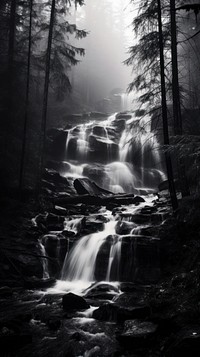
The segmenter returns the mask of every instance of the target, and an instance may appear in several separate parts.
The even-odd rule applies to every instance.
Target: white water
[[[83,177],[84,168],[89,164],[93,169],[97,163],[101,169],[99,173],[103,177],[102,184],[104,188],[116,193],[139,193],[141,188],[151,192],[152,188],[151,185],[155,180],[162,181],[165,177],[160,163],[161,159],[157,140],[150,130],[149,116],[147,116],[140,120],[132,114],[132,118],[125,121],[125,129],[120,132],[115,114],[103,121],[96,121],[86,124],[78,126],[69,130],[66,145],[66,170],[63,176],[76,178]],[[63,266],[61,276],[62,280],[58,281],[53,292],[57,291],[61,292],[70,291],[81,294],[95,281],[95,271],[98,254],[107,239],[110,246],[109,256],[105,264],[107,264],[105,278],[106,282],[110,282],[112,279],[119,280],[119,275],[122,241],[123,237],[116,234],[117,216],[113,217],[110,211],[99,212],[108,218],[108,222],[104,224],[104,229],[82,237],[74,243],[72,248],[66,255]],[[98,141],[98,145],[105,144],[107,147],[107,156],[102,163],[99,153],[94,157],[92,163],[90,155],[91,153],[90,140],[91,137]],[[79,227],[81,223],[82,217],[72,217],[71,219],[66,218],[64,225],[64,230],[71,232],[76,236],[79,231]],[[129,221],[129,214],[137,213],[137,210],[143,207],[147,204],[152,206],[153,196],[145,196],[145,202],[138,206],[132,205],[123,208],[123,212],[127,214],[126,221]],[[118,145],[119,153],[115,160],[112,160],[112,145]],[[76,142],[75,151],[69,155],[68,151],[71,139]],[[132,229],[131,234],[140,236],[142,226],[139,226]],[[102,135],[95,135],[93,129],[97,126],[104,129],[99,131]],[[137,248],[135,245],[134,254],[136,254]],[[133,244],[137,245],[137,240],[135,239]],[[146,186],[145,182],[149,183],[150,187]]]
[[[119,269],[121,254],[122,237],[116,236],[114,237],[113,238],[114,241],[111,247],[110,252],[108,264],[108,267],[106,277],[106,281],[111,281],[111,271],[114,260],[117,259],[117,276],[119,281]]]
[[[84,168],[89,164],[94,166],[102,160],[99,151],[91,160],[91,155],[94,151],[90,141],[91,137],[96,138],[98,146],[105,145],[107,146],[106,162],[102,162],[102,168],[101,172],[102,178],[101,182],[95,182],[102,187],[115,193],[138,193],[141,188],[153,189],[157,184],[165,179],[165,175],[162,169],[161,156],[159,150],[159,145],[155,135],[151,131],[151,119],[147,114],[142,118],[135,117],[133,113],[128,112],[127,114],[132,116],[131,119],[125,119],[125,128],[119,134],[115,132],[118,125],[118,119],[115,114],[102,121],[95,120],[83,125],[79,125],[69,130],[66,145],[67,170],[64,174],[65,177],[79,178],[84,177],[83,172]],[[119,152],[118,157],[114,154],[115,158],[113,161],[113,145],[118,145]],[[95,135],[93,129],[97,126],[103,130],[101,136]],[[75,143],[75,148],[68,152],[72,138]]]
[[[91,283],[95,281],[95,275],[94,277],[95,270],[96,258],[101,246],[105,241],[108,236],[115,234],[115,227],[117,223],[111,215],[109,221],[104,226],[104,230],[93,234],[88,235],[80,239],[75,245],[72,249],[68,256],[66,267],[62,271],[62,279],[65,279],[69,281],[81,281]]]
[[[48,263],[48,259],[44,258],[42,258],[43,275],[43,279],[48,279],[50,277],[49,274]],[[41,254],[43,257],[47,256],[45,248],[45,246],[42,242],[41,240],[39,243],[39,245],[41,250]]]

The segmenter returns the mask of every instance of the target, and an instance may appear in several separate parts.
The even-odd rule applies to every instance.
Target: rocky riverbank
[[[142,223],[151,221],[155,223],[143,228],[142,234],[145,238],[149,235],[160,238],[160,250],[161,272],[154,280],[145,282],[140,279],[115,285],[104,283],[98,284],[85,291],[83,305],[75,306],[76,296],[71,296],[71,305],[64,300],[63,294],[46,293],[46,287],[52,286],[60,268],[56,267],[56,258],[51,257],[49,248],[48,260],[52,270],[50,279],[43,279],[43,260],[39,248],[40,237],[48,234],[53,229],[60,229],[65,215],[83,215],[87,218],[101,207],[97,205],[71,204],[63,209],[53,204],[53,200],[60,198],[61,186],[67,187],[70,195],[70,184],[67,179],[63,180],[58,174],[51,172],[51,181],[46,175],[45,184],[51,186],[51,190],[47,191],[45,186],[45,194],[38,203],[31,197],[24,203],[6,196],[1,205],[1,286],[0,292],[1,306],[0,322],[1,330],[0,335],[2,356],[50,356],[54,355],[65,356],[177,356],[198,356],[200,336],[199,321],[200,317],[199,300],[199,275],[200,271],[199,242],[199,198],[183,199],[175,218],[169,211],[167,191],[160,192],[153,208],[147,207],[138,215],[119,225],[117,233],[127,234],[135,220]],[[80,227],[80,234],[91,232],[95,225],[101,230],[102,221],[91,222],[91,218]],[[119,213],[124,217],[128,214],[115,202],[109,207],[114,214]],[[166,214],[163,220],[159,222],[158,210]],[[55,245],[55,237],[49,240]],[[131,206],[133,202],[126,202]],[[70,240],[74,239],[72,234]]]

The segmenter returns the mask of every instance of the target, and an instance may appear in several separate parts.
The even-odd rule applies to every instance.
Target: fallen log
[[[99,206],[105,206],[109,204],[123,205],[124,204],[136,204],[140,202],[146,202],[143,198],[139,196],[135,196],[134,194],[128,195],[119,195],[99,196],[95,196],[87,194],[85,195],[73,196],[54,199],[54,204],[66,207],[69,205],[84,204]]]

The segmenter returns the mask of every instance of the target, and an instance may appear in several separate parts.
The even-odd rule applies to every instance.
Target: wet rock
[[[83,171],[83,176],[87,176],[90,180],[94,181],[99,185],[103,185],[105,179],[104,166],[100,164],[91,164],[93,165],[87,164],[89,165],[84,166]]]
[[[58,237],[56,234],[48,234],[44,236],[43,235],[42,241],[45,247],[45,248],[47,255],[48,256],[52,258],[56,258],[56,252],[58,245],[59,238]]]
[[[94,135],[96,135],[102,137],[106,137],[106,132],[104,126],[97,125],[95,126],[94,126],[92,131]]]
[[[116,116],[117,121],[119,119],[126,119],[127,120],[132,118],[132,115],[127,113],[118,113]]]
[[[81,179],[76,179],[74,182],[74,186],[78,194],[82,195],[86,194],[93,195],[107,195],[112,193],[106,190],[105,190],[94,183],[87,178],[79,178]]]
[[[136,227],[135,223],[126,221],[118,221],[117,225],[116,226],[116,233],[122,235],[130,234],[131,230],[135,227]]]
[[[151,206],[146,206],[144,207],[140,210],[141,214],[149,214],[154,213],[158,210],[157,209],[154,205],[153,207]]]
[[[153,338],[156,336],[157,326],[156,324],[146,321],[145,322],[140,320],[127,320],[129,321],[125,321],[124,328],[123,332],[119,335],[117,337],[118,341],[122,344],[126,346],[127,348],[142,347],[144,348],[149,346],[153,341]]]
[[[70,178],[66,178],[60,175],[56,170],[52,169],[47,169],[46,167],[43,177],[43,179],[54,184],[56,189],[56,192],[65,192],[65,194],[68,193],[74,193],[75,191],[70,181]]]
[[[116,131],[119,133],[121,133],[125,128],[126,124],[126,120],[124,119],[118,119],[118,120],[113,122],[113,126],[114,126]]]
[[[111,241],[108,239],[106,239],[106,240],[102,245],[97,255],[96,261],[95,272],[95,278],[97,281],[101,281],[106,280],[107,268],[108,261],[111,247]]]
[[[94,283],[87,291],[85,296],[88,298],[93,299],[93,298],[98,299],[105,299],[110,300],[119,293],[119,289],[111,284],[107,283],[109,284],[98,282],[100,283],[96,282],[98,283]]]
[[[121,254],[120,277],[120,281],[125,282],[139,282],[143,283],[152,282],[156,282],[160,277],[160,267],[159,244],[159,239],[143,236],[132,235],[128,236],[123,236],[122,241]]]
[[[63,216],[59,216],[52,213],[49,213],[46,218],[46,225],[48,229],[48,230],[52,230],[61,231],[63,230],[64,218]]]
[[[144,198],[139,196],[135,196],[133,200],[133,204],[137,204],[140,203],[145,202],[145,199]]]
[[[97,217],[95,217],[91,215],[92,216],[86,217],[86,219],[84,221],[83,228],[81,229],[81,233],[85,235],[88,234],[93,233],[98,231],[102,231],[104,227],[104,222],[106,221],[103,221]]]
[[[110,141],[109,142],[107,138],[101,138],[91,134],[89,137],[89,143],[91,148],[90,159],[93,161],[97,161],[98,157],[98,161],[107,163],[108,159],[112,161],[116,161],[118,159],[119,149],[118,145],[115,143]]]
[[[116,209],[119,205],[120,204],[116,203],[112,202],[114,203],[107,203],[106,205],[106,209],[112,211]]]
[[[125,213],[127,212],[123,213],[122,212],[121,217],[124,219],[135,223],[136,224],[142,224],[151,222],[151,215],[149,214],[131,213]]]
[[[62,299],[62,302],[63,308],[65,311],[76,310],[88,309],[89,307],[89,306],[85,299],[80,296],[76,295],[72,293],[67,293],[69,294],[64,295]]]
[[[122,322],[128,319],[146,318],[149,317],[151,311],[149,306],[143,305],[144,306],[128,307],[123,307],[113,303],[111,304],[105,304],[101,306],[96,310],[93,313],[93,318],[103,321],[109,321]]]

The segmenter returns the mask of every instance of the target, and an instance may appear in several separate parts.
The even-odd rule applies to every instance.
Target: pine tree
[[[67,41],[70,35],[74,34],[78,39],[85,37],[87,33],[78,29],[75,24],[71,24],[65,21],[67,20],[62,21],[62,16],[67,14],[71,5],[71,2],[67,0],[57,4],[56,0],[52,0],[51,4],[49,28],[48,31],[48,37],[45,64],[45,74],[43,98],[42,115],[41,127],[40,148],[38,189],[41,189],[41,181],[44,167],[45,147],[46,138],[47,116],[48,104],[49,88],[51,68],[53,73],[52,78],[54,82],[54,88],[55,84],[59,83],[58,89],[60,91],[64,90],[64,92],[69,91],[71,87],[67,71],[72,65],[76,65],[78,62],[75,55],[84,55],[84,49],[75,47],[69,44]],[[75,6],[84,4],[82,0],[75,0]]]

